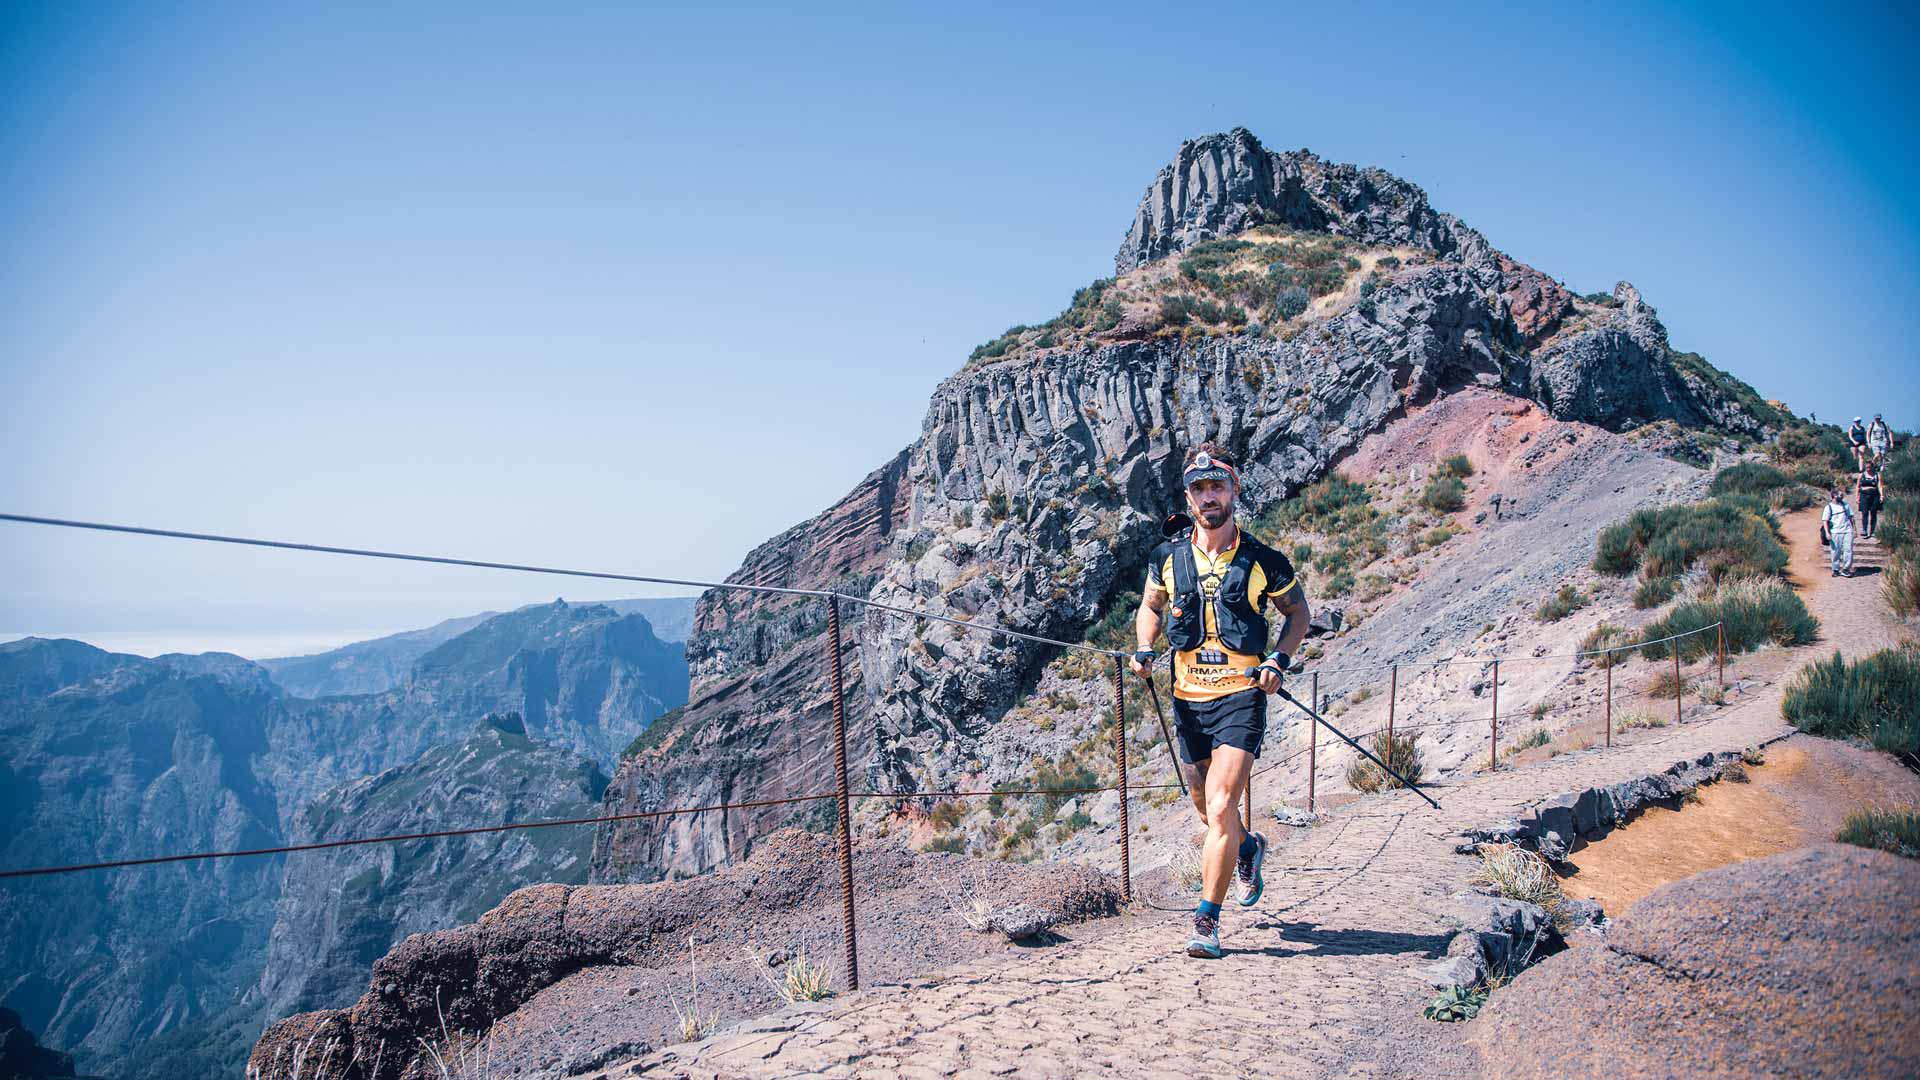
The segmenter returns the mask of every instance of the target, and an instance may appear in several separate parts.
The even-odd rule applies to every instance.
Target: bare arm
[[[1148,587],[1143,593],[1141,604],[1136,613],[1135,625],[1137,649],[1141,651],[1152,651],[1154,642],[1160,633],[1163,622],[1162,612],[1168,603],[1168,593]],[[1130,665],[1136,674],[1145,677],[1149,669],[1138,660],[1129,660]]]
[[[1273,605],[1285,618],[1276,649],[1291,658],[1296,655],[1308,632],[1310,619],[1310,609],[1302,588],[1297,579],[1286,591],[1273,598]]]

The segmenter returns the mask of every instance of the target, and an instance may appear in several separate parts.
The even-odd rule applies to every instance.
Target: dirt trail
[[[1405,791],[1370,797],[1332,812],[1324,823],[1276,841],[1265,898],[1251,910],[1230,909],[1223,924],[1224,960],[1204,963],[1184,956],[1187,902],[1143,896],[1136,915],[1072,929],[1069,941],[1010,961],[1002,958],[761,1017],[703,1042],[673,1047],[598,1074],[685,1077],[1067,1077],[1320,1076],[1409,1077],[1478,1070],[1460,1028],[1421,1020],[1418,1009],[1431,995],[1416,971],[1446,948],[1448,895],[1465,888],[1472,860],[1452,852],[1461,828],[1520,813],[1550,794],[1629,779],[1709,751],[1740,749],[1789,734],[1779,712],[1785,675],[1812,657],[1837,649],[1852,656],[1898,640],[1901,631],[1879,608],[1876,576],[1835,579],[1825,573],[1810,512],[1788,517],[1795,573],[1824,628],[1817,645],[1730,660],[1729,677],[1745,680],[1752,692],[1681,727],[1636,732],[1613,748],[1578,751],[1523,768],[1463,777],[1435,790],[1445,809],[1435,813]],[[1268,804],[1256,804],[1259,818],[1271,822]]]

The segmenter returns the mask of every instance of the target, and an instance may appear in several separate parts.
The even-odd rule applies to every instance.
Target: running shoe
[[[1239,858],[1236,865],[1237,878],[1240,885],[1239,905],[1249,908],[1260,899],[1264,888],[1262,870],[1268,843],[1263,834],[1256,832],[1251,834],[1256,846],[1252,855]]]
[[[1188,955],[1197,958],[1219,959],[1224,955],[1218,938],[1218,920],[1214,917],[1196,914],[1193,921],[1193,934],[1186,949]]]

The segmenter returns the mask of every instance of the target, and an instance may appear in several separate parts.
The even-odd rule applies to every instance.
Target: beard
[[[1223,526],[1232,516],[1231,505],[1218,505],[1208,508],[1196,508],[1195,517],[1208,529],[1217,529]]]

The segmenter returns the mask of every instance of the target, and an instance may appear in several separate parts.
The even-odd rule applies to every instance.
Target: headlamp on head
[[[1202,451],[1196,455],[1183,472],[1183,486],[1190,487],[1204,480],[1213,479],[1228,481],[1238,486],[1237,475],[1234,469],[1226,463],[1212,457],[1209,453]]]

